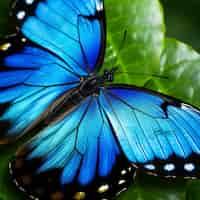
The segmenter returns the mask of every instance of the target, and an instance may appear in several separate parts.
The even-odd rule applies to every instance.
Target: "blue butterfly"
[[[19,32],[16,36],[7,38],[1,44],[0,60],[2,68],[0,74],[0,124],[1,130],[0,143],[3,144],[12,142],[19,138],[32,132],[36,135],[18,150],[14,160],[10,164],[10,172],[15,183],[22,190],[27,192],[30,198],[50,200],[75,199],[108,199],[125,189],[132,183],[136,167],[147,173],[162,176],[174,176],[197,177],[199,173],[200,135],[200,112],[196,109],[172,98],[147,90],[128,85],[121,85],[113,84],[116,68],[104,72],[103,74],[99,73],[104,58],[106,35],[106,26],[103,0],[17,0],[13,6],[13,12],[17,22]]]

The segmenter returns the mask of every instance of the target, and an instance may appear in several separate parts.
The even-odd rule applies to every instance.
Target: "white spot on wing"
[[[17,19],[21,20],[24,19],[24,18],[26,14],[26,12],[24,11],[19,11],[17,14]]]
[[[97,11],[102,11],[103,9],[103,2],[98,0],[96,0],[96,7]]]
[[[184,165],[184,169],[189,172],[193,172],[191,171],[195,170],[195,165],[192,163],[187,163]]]
[[[121,173],[121,175],[125,175],[127,173],[126,170],[122,170]]]
[[[130,167],[129,167],[128,170],[130,173],[132,168]]]
[[[22,38],[21,41],[25,43],[27,41],[26,38]]]
[[[127,181],[123,180],[119,180],[118,184],[121,185],[125,183]]]
[[[164,170],[170,172],[174,170],[175,169],[175,165],[171,163],[164,165]]]
[[[144,167],[145,169],[150,170],[151,170],[151,171],[156,169],[155,166],[156,165],[150,164],[146,164]]]
[[[6,51],[12,46],[11,43],[6,43],[0,46],[0,50],[5,51]]]
[[[99,187],[98,192],[100,193],[104,193],[108,191],[109,189],[109,185],[107,184],[105,185],[101,185],[103,186]]]
[[[25,0],[25,3],[29,5],[33,4],[34,0]]]

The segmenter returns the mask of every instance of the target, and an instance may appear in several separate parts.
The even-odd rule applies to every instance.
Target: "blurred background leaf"
[[[108,26],[107,33],[107,50],[104,68],[114,67],[113,65],[119,66],[121,72],[130,72],[126,73],[118,74],[115,81],[119,83],[121,82],[146,87],[181,99],[196,106],[200,106],[200,93],[198,92],[200,87],[200,59],[198,51],[200,52],[200,28],[199,24],[200,18],[200,4],[199,0],[175,0],[162,0],[160,5],[158,0],[105,0]],[[158,177],[153,177],[139,173],[136,177],[135,183],[127,192],[122,194],[118,199],[123,200],[199,200],[200,196],[200,180],[166,179],[162,179]],[[20,200],[27,199],[13,185],[8,174],[8,161],[16,150],[18,144],[14,145],[5,146],[0,146],[0,200]],[[4,36],[14,31],[14,25],[8,17],[10,0],[0,0],[0,36]],[[164,17],[163,14],[163,7],[164,9]]]
[[[178,40],[188,44],[194,48],[196,50],[200,52],[200,41],[199,37],[200,33],[200,11],[199,13],[200,5],[200,1],[198,0],[189,0],[191,1],[183,0],[161,0],[161,2],[164,8],[165,18],[165,23],[167,27],[166,31],[168,37],[172,37],[177,39]]]

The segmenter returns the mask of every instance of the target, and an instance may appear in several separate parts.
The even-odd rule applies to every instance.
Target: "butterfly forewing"
[[[85,70],[89,73],[93,72],[98,67],[102,65],[105,47],[105,22],[103,2],[102,0],[62,0],[45,0],[47,1],[40,0],[34,1],[30,4],[25,1],[18,0],[13,7],[13,14],[19,24],[20,30],[28,39],[57,55],[61,59],[69,66],[79,74],[85,75]]]
[[[1,143],[6,143],[15,139],[24,134],[41,121],[46,116],[46,112],[53,102],[63,94],[78,86],[81,78],[87,75],[95,69],[100,61],[100,57],[104,54],[105,39],[103,2],[99,0],[84,1],[52,0],[45,1],[41,0],[18,0],[13,3],[12,13],[18,22],[18,29],[20,33],[13,37],[7,39],[1,43],[0,50],[0,61],[2,68],[0,72],[1,104],[2,110],[0,125],[4,131],[1,135]]]
[[[45,116],[45,112],[52,103],[55,100],[62,94],[77,86],[79,82],[79,77],[73,72],[61,61],[56,57],[48,52],[29,43],[23,43],[19,37],[17,36],[8,39],[4,44],[10,44],[10,46],[7,50],[1,49],[0,53],[1,55],[1,66],[3,66],[0,72],[0,104],[3,109],[0,118],[0,126],[4,128],[2,133],[1,131],[0,139],[1,143],[6,143],[12,141],[26,133],[33,125],[38,123]],[[21,44],[18,48],[14,45]]]

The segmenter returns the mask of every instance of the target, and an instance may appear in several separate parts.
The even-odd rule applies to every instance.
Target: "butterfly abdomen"
[[[48,111],[48,117],[47,122],[56,121],[57,121],[57,118],[62,119],[63,116],[66,116],[66,112],[67,113],[73,110],[77,106],[85,99],[90,96],[94,95],[98,95],[101,82],[105,81],[102,79],[104,78],[93,76],[89,76],[80,81],[80,82],[79,86],[71,90],[59,97],[58,98],[50,107]],[[55,118],[56,115],[56,120]]]
[[[54,122],[58,120],[63,118],[68,113],[74,110],[86,97],[82,95],[79,89],[80,88],[75,88],[59,97],[58,98],[50,107],[47,112],[48,113],[46,121],[48,124],[52,122]]]

